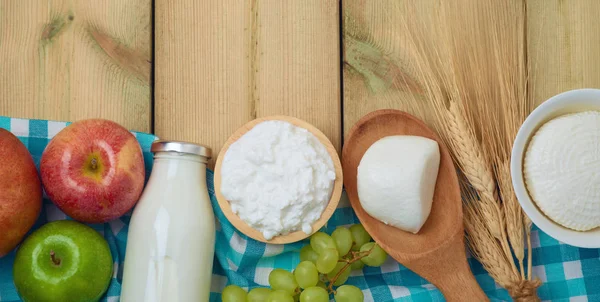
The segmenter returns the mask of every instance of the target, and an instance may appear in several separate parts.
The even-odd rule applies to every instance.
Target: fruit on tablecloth
[[[240,287],[235,285],[230,285],[225,287],[222,293],[222,302],[227,302],[246,301],[247,295],[246,291]]]
[[[315,287],[310,287],[306,289],[301,293],[300,298],[300,302],[328,302],[329,300],[329,295],[326,290],[320,287],[319,287],[313,286]]]
[[[320,232],[316,232],[318,233],[313,234],[310,239],[310,244],[313,250],[318,253],[321,253],[322,250],[329,249],[336,249],[335,241],[328,235],[326,233]]]
[[[364,252],[371,251],[368,255],[361,258],[361,261],[367,265],[376,267],[380,266],[385,262],[387,258],[387,254],[385,252],[380,246],[373,242],[370,242],[365,244],[360,248],[360,252]]]
[[[271,290],[267,288],[254,288],[248,292],[247,298],[247,302],[263,302],[267,300],[272,290]]]
[[[323,232],[318,232],[312,235],[309,244],[301,248],[300,253],[301,262],[297,265],[293,273],[282,269],[273,269],[269,275],[269,284],[275,291],[265,288],[254,288],[247,296],[247,302],[270,301],[289,301],[314,302],[329,301],[329,295],[334,293],[336,302],[361,302],[365,299],[362,291],[357,287],[350,285],[344,285],[348,280],[352,270],[362,269],[365,263],[370,266],[381,266],[387,258],[385,251],[376,243],[370,241],[371,237],[359,223],[348,228],[338,227],[331,236]],[[223,292],[223,302],[239,301],[231,299],[242,297],[246,292],[239,287],[230,285]],[[341,243],[340,246],[345,246],[340,250],[348,250],[346,254],[339,254],[336,241]],[[361,244],[357,250],[350,250],[350,245],[356,245]],[[336,236],[340,240],[335,240],[332,236]],[[234,287],[236,294],[232,294]],[[350,234],[350,239],[345,235]],[[334,290],[334,286],[340,286]]]
[[[350,251],[353,244],[352,234],[350,230],[347,228],[343,227],[339,227],[332,233],[331,237],[335,240],[336,247],[340,255],[345,255]]]
[[[352,250],[354,251],[358,251],[362,245],[363,245],[371,241],[371,237],[365,229],[361,224],[354,224],[356,225],[352,225],[349,229],[352,234],[353,242]]]
[[[42,156],[40,167],[42,181],[46,192],[49,197],[63,212],[77,220],[88,223],[100,223],[109,221],[120,217],[132,208],[138,200],[143,188],[145,174],[143,156],[141,149],[134,135],[118,124],[111,121],[99,119],[76,121],[62,130],[50,141]]]
[[[291,272],[281,269],[274,269],[269,275],[269,285],[275,290],[282,290],[292,295],[293,295],[298,287],[298,284],[294,276]]]
[[[342,285],[344,286],[340,286],[336,291],[336,294],[334,295],[335,299],[336,302],[360,302],[364,301],[364,295],[360,289],[354,286],[350,285]]]
[[[286,291],[280,290],[276,290],[269,294],[269,295],[267,299],[267,302],[293,302],[294,300],[292,296]]]
[[[318,256],[318,255],[312,248],[310,244],[309,245],[305,245],[300,251],[300,260],[303,261],[310,261],[314,263],[316,263]]]
[[[0,129],[0,257],[4,256],[14,249],[34,224],[38,217],[42,206],[42,189],[39,177],[33,160],[27,149],[19,139],[7,130]]]
[[[43,226],[28,237],[19,248],[16,255],[13,271],[13,277],[18,293],[24,301],[83,301],[98,301],[107,289],[112,276],[113,262],[108,244],[100,234],[90,227],[74,221],[63,220],[49,223]]]
[[[337,250],[335,249],[325,249],[320,252],[317,261],[316,265],[317,269],[320,273],[326,274],[332,271],[335,267],[337,263],[339,258],[339,254]]]
[[[309,261],[304,261],[297,265],[297,266],[293,273],[296,280],[298,284],[301,288],[306,288],[316,286],[319,280],[319,274],[315,265],[315,264]]]
[[[387,255],[376,242],[371,242],[371,237],[361,224],[355,224],[349,227],[351,228],[339,227],[330,236],[326,233],[322,232],[318,232],[312,235],[310,239],[311,251],[305,245],[300,252],[300,258],[309,258],[310,252],[318,254],[317,269],[321,273],[319,278],[327,282],[318,281],[316,287],[324,288],[329,293],[335,293],[334,286],[340,286],[347,282],[352,270],[359,270],[363,268],[364,264],[363,259],[369,259],[366,261],[375,266],[379,266],[383,264],[387,258]],[[335,242],[336,249],[332,249],[330,245],[331,240]],[[338,254],[339,250],[348,250],[346,254]],[[305,298],[311,301],[312,295],[309,295]],[[329,269],[329,266],[333,266],[327,273],[322,272]],[[349,290],[357,289],[360,293],[360,289],[354,287]],[[318,252],[313,250],[315,247],[319,248]],[[355,301],[362,301],[362,291],[360,296],[360,300]],[[302,262],[295,268],[298,270]],[[340,299],[346,299],[343,294]],[[293,273],[298,278],[299,274]],[[336,256],[330,258],[330,254]],[[323,269],[323,265],[328,266]],[[338,245],[345,246],[340,248]],[[302,295],[299,300],[302,301]],[[356,251],[354,247],[357,246]]]
[[[338,262],[333,270],[327,274],[328,281],[329,280],[335,280],[333,284],[333,285],[338,286],[343,284],[348,280],[350,273],[352,269],[344,269],[346,265],[346,262]],[[359,262],[361,261],[356,261]]]
[[[365,262],[360,261],[356,261],[351,264],[351,270],[362,270],[365,264],[363,263]]]

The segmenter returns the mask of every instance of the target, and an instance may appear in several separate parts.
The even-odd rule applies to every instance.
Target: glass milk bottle
[[[215,222],[206,185],[206,164],[211,155],[209,148],[189,143],[170,141],[157,141],[152,144],[151,150],[154,154],[154,164],[149,181],[131,217],[128,234],[121,298],[122,302],[167,302],[208,301],[211,281],[215,239]]]

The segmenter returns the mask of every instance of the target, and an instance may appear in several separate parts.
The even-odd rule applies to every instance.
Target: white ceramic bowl
[[[538,128],[548,121],[552,119],[565,114],[591,110],[600,111],[600,90],[596,89],[580,89],[565,92],[557,95],[547,100],[533,111],[527,118],[521,127],[514,142],[511,157],[511,173],[513,185],[518,201],[525,212],[538,227],[547,234],[560,241],[570,245],[586,248],[600,248],[600,228],[582,232],[569,229],[562,226],[549,219],[536,205],[529,196],[525,183],[522,170],[523,166],[523,160],[530,138],[534,135]]]

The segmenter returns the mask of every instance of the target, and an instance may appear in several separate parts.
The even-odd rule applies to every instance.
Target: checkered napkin
[[[259,286],[267,286],[269,273],[274,268],[283,268],[291,271],[299,262],[298,250],[308,242],[283,245],[271,245],[255,241],[238,232],[227,220],[219,208],[214,193],[212,171],[207,171],[209,192],[217,223],[217,234],[210,302],[221,301],[220,293],[226,284],[236,284],[247,289]],[[600,301],[600,258],[598,249],[580,249],[560,243],[534,227],[532,234],[534,275],[540,278],[545,284],[537,291],[543,301]],[[366,267],[361,271],[352,273],[347,283],[357,286],[363,290],[365,301],[387,302],[392,301],[444,301],[443,296],[434,286],[390,258],[385,264],[378,268]],[[30,151],[38,166],[41,155],[49,140],[68,123],[36,120],[15,119],[0,117],[0,128],[8,129],[20,138]],[[120,283],[127,236],[127,228],[130,218],[128,214],[119,219],[105,224],[90,225],[102,234],[108,242],[114,259],[114,275],[106,295],[101,301],[119,301]],[[20,301],[12,281],[12,271],[14,252],[0,259],[0,302]],[[469,262],[478,282],[492,301],[511,301],[506,291],[498,286],[477,261],[469,257]],[[351,224],[359,222],[344,195],[339,206],[325,228],[326,232],[330,233],[338,226]],[[45,198],[42,213],[34,229],[49,221],[69,218]],[[152,142],[157,138],[151,134],[134,133],[141,144],[148,174],[152,165],[152,155],[149,150]]]

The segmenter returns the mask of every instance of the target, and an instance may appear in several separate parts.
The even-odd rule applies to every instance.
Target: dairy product
[[[156,142],[151,146],[155,156],[151,177],[133,213],[129,227],[121,297],[122,302],[205,301],[209,300],[215,239],[214,217],[206,185],[206,163],[210,153],[209,149],[193,144],[174,142]]]
[[[532,199],[543,213],[552,220],[568,228],[580,231],[586,231],[600,226],[600,112],[590,111],[565,115],[549,121],[540,127],[530,141],[524,159],[523,174],[528,191]]]
[[[230,146],[224,156],[221,167],[221,193],[229,201],[232,211],[253,228],[261,232],[266,239],[270,240],[275,236],[299,230],[308,234],[312,232],[312,224],[318,220],[330,200],[336,176],[332,159],[323,144],[310,131],[283,121],[273,120],[259,123]]]
[[[357,181],[358,193],[361,205],[369,215],[385,223],[409,232],[416,233],[421,229],[430,213],[440,161],[439,147],[436,141],[427,138],[416,136],[388,136],[379,140],[369,147],[363,156],[358,167]]]

